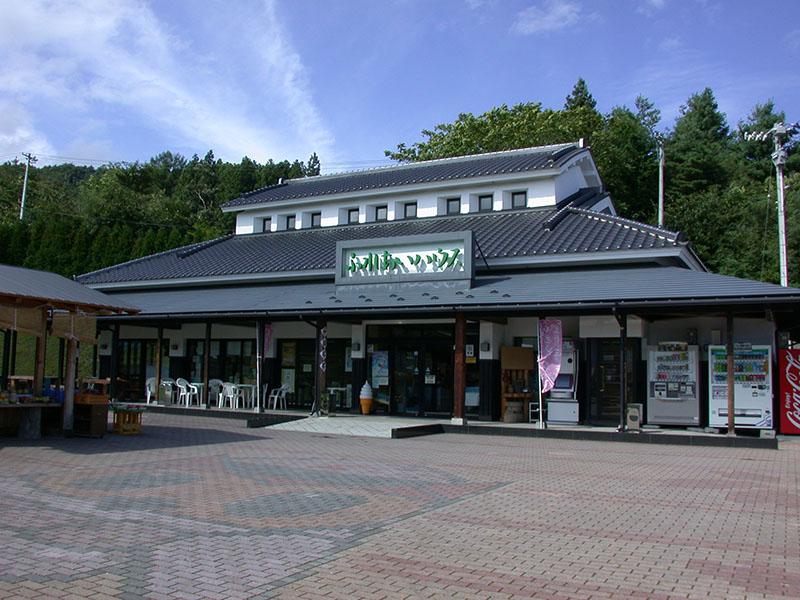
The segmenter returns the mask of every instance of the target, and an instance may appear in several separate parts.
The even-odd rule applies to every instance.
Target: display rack
[[[501,352],[502,389],[501,398],[501,417],[504,422],[520,422],[525,421],[530,410],[530,406],[537,398],[535,371],[535,352],[533,348],[523,347],[502,347]],[[539,403],[535,403],[537,410]]]

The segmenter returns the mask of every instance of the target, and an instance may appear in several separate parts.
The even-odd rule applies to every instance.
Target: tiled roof
[[[136,307],[121,302],[119,298],[110,296],[53,273],[0,264],[0,304],[4,303],[8,306],[53,306],[60,309],[90,312],[136,312]]]
[[[725,304],[751,308],[763,314],[765,302],[774,308],[796,313],[800,299],[800,290],[781,286],[681,268],[649,265],[642,266],[547,269],[516,273],[513,277],[489,274],[479,275],[470,289],[416,283],[351,286],[338,287],[331,281],[262,283],[249,285],[159,289],[121,292],[113,295],[142,308],[141,316],[235,314],[267,314],[275,317],[301,315],[305,313],[352,314],[396,314],[400,311],[423,312],[427,314],[457,310],[505,311],[509,308],[554,311],[605,309],[614,305],[635,309],[665,307],[716,307]]]
[[[223,209],[277,201],[344,193],[353,193],[367,190],[495,175],[525,172],[559,167],[576,155],[587,150],[580,148],[576,143],[563,144],[427,161],[339,174],[288,180],[282,183],[250,192],[223,205]]]
[[[78,282],[89,284],[196,278],[323,270],[332,272],[335,267],[337,241],[409,236],[472,230],[476,244],[476,264],[481,265],[483,260],[544,257],[580,253],[599,253],[611,251],[635,251],[678,247],[686,244],[678,234],[602,213],[571,207],[560,209],[527,209],[479,214],[461,215],[247,235],[229,236],[139,259],[79,276]],[[557,214],[558,223],[552,223]]]

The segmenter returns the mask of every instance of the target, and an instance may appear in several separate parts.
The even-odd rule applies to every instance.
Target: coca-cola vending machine
[[[800,349],[779,349],[779,405],[780,433],[800,435]]]

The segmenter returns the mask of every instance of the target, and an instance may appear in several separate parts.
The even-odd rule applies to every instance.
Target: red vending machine
[[[780,433],[800,435],[800,349],[779,349],[779,405]]]

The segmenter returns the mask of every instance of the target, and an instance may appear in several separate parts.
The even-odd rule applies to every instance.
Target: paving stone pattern
[[[19,441],[0,438],[0,598],[154,600],[276,598],[321,599],[512,598],[800,598],[800,440],[783,442],[779,451],[455,435],[396,440],[245,428],[243,422],[147,413],[141,435]]]

